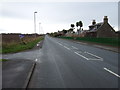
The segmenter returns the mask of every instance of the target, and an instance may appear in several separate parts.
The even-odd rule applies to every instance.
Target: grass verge
[[[25,50],[30,49],[31,49],[40,41],[44,39],[43,37],[39,37],[34,40],[25,44],[21,44],[21,43],[10,45],[6,46],[2,46],[2,52],[3,54],[8,53],[13,53]]]
[[[0,61],[9,61],[6,59],[0,59]]]
[[[106,45],[116,46],[116,47],[120,46],[120,38],[95,38],[81,37],[75,37],[77,38],[71,37],[60,37],[60,38],[73,40],[74,38],[74,40],[83,41],[92,42]]]

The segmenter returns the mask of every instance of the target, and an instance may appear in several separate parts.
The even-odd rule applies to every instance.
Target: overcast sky
[[[83,29],[88,29],[88,27],[91,23],[94,18],[98,23],[103,21],[103,17],[106,16],[108,16],[109,20],[109,22],[114,29],[117,30],[118,28],[118,3],[116,2],[2,2],[0,4],[0,33],[34,33],[34,12],[37,11],[36,16],[36,27],[37,33],[42,33],[53,32],[64,29],[68,29],[70,28],[70,24],[74,24],[78,21],[82,21],[83,23]],[[39,24],[40,23],[42,24]]]

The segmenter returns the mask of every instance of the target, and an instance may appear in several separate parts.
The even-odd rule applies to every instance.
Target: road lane
[[[29,88],[117,88],[118,86],[118,77],[115,76],[103,69],[106,68],[110,68],[113,72],[118,73],[117,62],[118,58],[116,57],[117,55],[117,53],[89,46],[80,44],[74,43],[70,41],[54,38],[47,36],[46,36],[43,44],[43,48],[40,51],[41,54],[39,58],[38,59],[35,71],[34,72],[33,76],[29,85]],[[97,60],[87,60],[84,58],[80,56],[73,52],[79,52],[87,52],[95,55],[99,57],[103,58],[103,61]],[[86,57],[88,56],[84,56],[84,53],[82,53],[85,58]],[[79,49],[74,49],[77,48]]]
[[[59,40],[59,41],[64,43],[68,43],[68,44],[70,48],[72,44],[73,45],[78,48],[77,52],[80,52],[78,51],[83,52],[87,52],[88,50],[88,52],[98,56],[103,57],[101,60],[100,58],[101,62],[104,58],[104,62],[100,65],[104,67],[107,66],[109,67],[107,68],[111,68],[113,72],[114,71],[116,73],[118,73],[118,57],[120,54],[115,52],[110,51],[99,48],[97,48],[93,46],[85,45],[76,43],[61,39],[55,39],[53,39],[58,41]]]

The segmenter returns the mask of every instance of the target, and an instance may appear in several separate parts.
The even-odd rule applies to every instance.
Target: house
[[[116,31],[117,38],[118,37],[120,37],[120,30]]]
[[[103,37],[101,38],[110,37],[116,37],[116,35],[115,31],[112,27],[108,22],[108,17],[106,16],[104,16],[103,21],[104,22],[98,23],[97,24],[95,20],[93,20],[92,25],[89,26],[89,29],[87,33],[86,34],[87,37]]]
[[[82,37],[85,37],[87,33],[89,30],[82,30],[80,35],[78,36]]]

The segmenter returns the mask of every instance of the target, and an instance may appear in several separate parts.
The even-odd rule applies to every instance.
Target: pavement
[[[12,61],[10,60],[2,63],[2,71],[3,69],[2,76],[2,88],[26,88],[28,80],[27,81],[29,74],[29,73],[33,64],[34,64],[34,62],[29,60],[23,59],[17,59],[13,60],[12,58]]]
[[[30,63],[29,65],[28,62],[36,62],[36,66],[33,73],[27,88],[118,88],[118,81],[120,77],[118,65],[118,57],[119,53],[109,50],[99,48],[92,45],[89,45],[84,43],[80,43],[62,39],[57,38],[53,38],[46,35],[41,49],[38,44],[36,49],[28,51],[11,54],[7,54],[3,55],[3,58],[13,60],[19,61],[24,60],[23,61],[28,63],[24,65],[25,64],[17,65],[25,68],[24,66],[30,67]],[[23,71],[20,72],[25,74],[25,73],[24,69]],[[17,83],[16,85],[22,85],[18,83]],[[9,71],[9,68],[5,69]],[[19,78],[18,78],[18,80],[23,80]],[[10,78],[9,76],[8,74],[8,78]],[[5,80],[6,82],[7,84],[7,80]],[[12,68],[11,71],[12,73]],[[20,76],[22,75],[17,75]]]
[[[43,41],[42,41],[38,43],[33,49],[27,50],[21,52],[8,54],[3,54],[2,57],[3,59],[7,59],[9,61],[6,61],[2,62],[2,87],[3,89],[10,88],[27,88],[27,86],[29,83],[29,81],[30,79],[36,64],[36,60],[37,54],[39,49],[43,47],[42,46]]]

